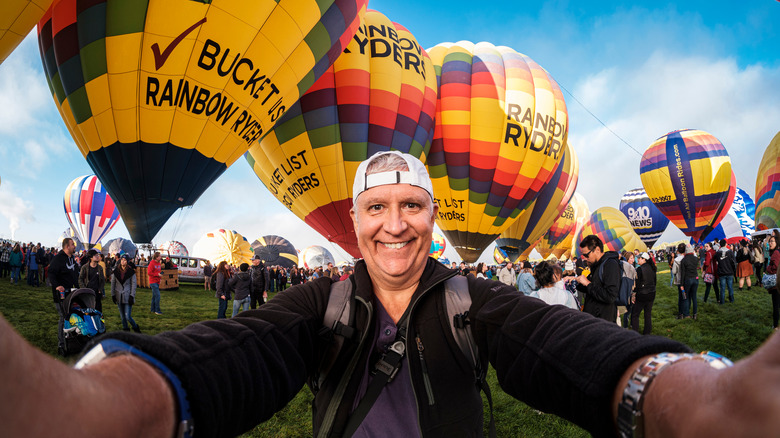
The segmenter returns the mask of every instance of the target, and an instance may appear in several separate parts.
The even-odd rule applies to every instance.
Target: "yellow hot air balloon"
[[[44,14],[51,4],[53,0],[4,0],[0,6],[0,65],[8,56],[21,42],[30,32]]]
[[[474,262],[488,245],[534,200],[561,162],[568,135],[568,117],[565,102],[559,86],[543,68],[526,56],[508,47],[463,41],[458,43],[442,43],[429,50],[439,82],[436,112],[436,128],[427,164],[432,178],[435,197],[440,209],[437,223],[450,243],[466,262]]]
[[[767,147],[761,160],[757,174],[755,189],[755,202],[756,206],[755,217],[755,224],[757,229],[768,229],[780,227],[780,132],[778,132]]]
[[[530,246],[534,246],[549,229],[566,208],[577,187],[579,163],[576,154],[570,144],[567,144],[562,163],[558,167],[552,177],[540,192],[538,196],[500,236],[495,242],[500,246],[512,257],[523,252]],[[546,258],[551,252],[542,253]],[[548,249],[543,246],[544,251]]]
[[[575,227],[573,232],[569,234],[567,238],[562,242],[553,250],[553,254],[560,258],[563,257],[571,258],[574,239],[579,233],[580,230],[591,215],[587,202],[581,194],[575,193],[570,202],[574,209],[575,217]]]
[[[411,154],[425,161],[433,132],[436,89],[436,78],[431,60],[408,30],[376,11],[369,11],[355,36],[343,53],[323,76],[285,115],[269,134],[246,154],[246,159],[262,182],[275,197],[300,218],[330,241],[336,243],[354,257],[359,257],[360,253],[349,212],[352,205],[352,190],[355,173],[360,162],[380,151],[395,150]]]
[[[38,40],[46,77],[59,111],[79,149],[115,201],[134,242],[149,242],[177,208],[192,205],[207,187],[269,129],[332,64],[355,33],[368,0],[210,0],[89,1],[55,0],[38,25]]]
[[[637,249],[641,252],[646,252],[648,249],[646,245],[635,231],[625,215],[617,209],[612,207],[602,207],[593,212],[588,220],[580,230],[575,240],[574,253],[578,258],[581,253],[579,246],[580,243],[585,236],[594,235],[598,236],[604,244],[604,251],[615,251],[620,252],[624,250],[631,252]]]
[[[192,253],[197,257],[205,258],[211,261],[215,266],[222,261],[226,261],[229,265],[238,266],[243,263],[251,263],[251,259],[254,254],[250,244],[245,237],[235,231],[222,229],[220,229],[207,233],[194,245]]]

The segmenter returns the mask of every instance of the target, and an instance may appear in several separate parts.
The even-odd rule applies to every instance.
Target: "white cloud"
[[[13,194],[15,188],[13,184],[4,180],[0,186],[0,214],[7,220],[9,234],[7,236],[13,239],[17,238],[16,232],[20,227],[22,222],[29,223],[35,221],[34,213],[34,206],[32,202],[26,201],[16,195]],[[0,232],[0,237],[6,234],[4,232]]]

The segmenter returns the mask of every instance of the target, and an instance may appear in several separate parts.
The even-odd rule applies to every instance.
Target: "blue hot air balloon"
[[[622,198],[620,203],[619,210],[627,217],[633,228],[643,242],[650,248],[661,236],[666,229],[670,221],[651,201],[643,188],[628,191]]]

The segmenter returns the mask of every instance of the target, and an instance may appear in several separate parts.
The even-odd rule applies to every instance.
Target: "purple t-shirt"
[[[353,437],[366,438],[395,438],[400,437],[409,438],[420,437],[417,418],[417,407],[408,367],[408,351],[394,379],[384,387],[368,414],[356,431]],[[376,333],[373,345],[373,351],[383,353],[395,340],[398,328],[384,308],[378,300],[373,300],[376,304]],[[363,397],[371,381],[370,364],[367,364],[352,409],[354,411]]]

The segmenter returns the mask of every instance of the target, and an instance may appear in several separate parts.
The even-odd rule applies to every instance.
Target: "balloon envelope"
[[[314,245],[306,248],[301,253],[300,262],[305,269],[314,269],[318,267],[327,267],[328,263],[335,263],[335,260],[331,253],[325,248],[321,246]]]
[[[246,159],[268,190],[289,209],[327,239],[337,244],[355,258],[360,254],[349,211],[352,206],[352,190],[355,173],[360,162],[380,151],[395,150],[412,154],[424,162],[433,136],[436,87],[436,78],[430,58],[407,29],[375,11],[368,11],[353,39],[331,68],[289,109],[269,134],[247,152]]]
[[[137,253],[137,246],[131,241],[127,239],[121,238],[115,238],[108,241],[102,248],[101,252],[106,256],[111,256],[117,254],[127,254],[131,257],[135,257]]]
[[[297,267],[299,262],[298,253],[296,249],[290,241],[282,237],[274,235],[266,235],[252,242],[251,246],[255,255],[259,256],[266,266],[280,266],[289,269],[293,267]]]
[[[183,243],[176,241],[167,241],[160,245],[156,248],[164,255],[183,257],[188,257],[189,251]]]
[[[75,250],[77,253],[85,250],[85,247],[78,236],[73,229],[69,227],[61,234],[57,241],[57,245],[55,248],[58,250],[62,249],[62,242],[65,238],[69,238],[73,239],[76,246]]]
[[[432,235],[432,240],[430,249],[429,253],[429,257],[433,257],[435,259],[439,259],[443,254],[446,248],[446,242],[443,236],[435,232]]]
[[[780,227],[780,132],[778,132],[767,147],[761,160],[757,174],[755,189],[755,202],[756,206],[755,219],[757,229],[770,229]]]
[[[661,212],[685,234],[697,240],[703,234],[709,233],[727,211],[728,205],[724,208],[732,183],[731,161],[724,146],[711,134],[698,130],[687,129],[671,132],[661,137],[648,147],[643,155],[640,167],[640,174],[643,186],[651,200]]]
[[[748,194],[743,189],[737,188],[731,207],[728,213],[713,230],[712,232],[702,236],[700,242],[707,242],[724,239],[731,243],[733,243],[750,237],[755,230],[755,204]]]
[[[498,246],[497,245],[494,249],[493,256],[494,259],[497,264],[507,263],[511,261],[505,250]]]
[[[116,224],[119,218],[118,209],[104,187],[95,175],[89,175],[74,179],[66,188],[63,201],[64,208],[68,221],[79,236],[81,241],[91,247],[103,238]]]
[[[8,56],[30,32],[43,15],[53,1],[51,0],[4,0],[0,6],[0,65]]]
[[[251,264],[251,258],[253,254],[250,244],[245,237],[235,231],[222,229],[219,229],[205,234],[193,247],[193,254],[197,257],[209,259],[216,267],[221,261],[225,261],[230,265],[238,267],[243,263]]]
[[[167,0],[109,2],[105,0],[88,1],[56,0],[38,24],[39,46],[48,83],[62,118],[84,157],[114,198],[134,242],[150,242],[171,215],[180,207],[192,205],[213,181],[272,127],[281,115],[329,68],[356,30],[367,0],[332,0],[301,2],[262,0],[252,2]]]
[[[604,245],[604,251],[616,251],[619,253],[624,250],[631,251],[637,249],[641,252],[646,252],[648,249],[646,245],[633,230],[633,228],[623,213],[612,207],[601,207],[592,213],[589,219],[584,225],[575,239],[574,253],[578,258],[581,254],[581,249],[579,245],[583,238],[589,235],[595,235],[600,238]]]
[[[619,209],[628,219],[635,231],[646,245],[651,249],[655,242],[659,239],[666,229],[669,223],[669,219],[665,217],[661,211],[651,202],[646,192],[643,188],[639,188],[628,191],[623,197],[620,202]]]
[[[447,239],[464,261],[474,262],[488,245],[536,198],[561,161],[568,134],[567,110],[563,96],[558,85],[544,69],[528,57],[508,47],[463,41],[456,43],[442,43],[428,50],[436,68],[438,91],[436,114],[436,129],[427,162],[439,208],[437,223]]]

